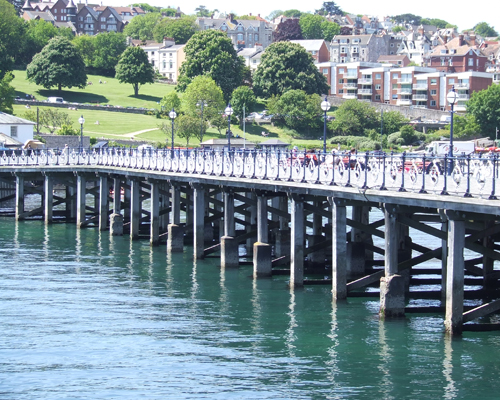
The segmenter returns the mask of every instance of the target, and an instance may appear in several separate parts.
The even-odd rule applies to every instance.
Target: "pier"
[[[380,296],[380,318],[402,318],[408,312],[443,312],[446,332],[456,335],[465,330],[496,329],[500,326],[483,321],[500,309],[498,294],[500,271],[494,267],[499,259],[500,205],[496,190],[499,163],[497,157],[470,156],[447,159],[418,157],[410,154],[315,154],[280,151],[259,151],[157,150],[140,152],[135,149],[114,148],[109,149],[60,152],[55,150],[0,153],[1,208],[6,211],[11,203],[16,220],[39,219],[48,224],[60,221],[75,223],[81,228],[92,227],[118,235],[128,234],[132,240],[149,239],[152,246],[165,245],[167,253],[184,251],[185,245],[192,245],[194,258],[220,257],[221,268],[236,268],[250,263],[254,280],[289,273],[289,285],[294,288],[315,284],[331,284],[333,300],[340,302],[351,296]],[[418,231],[436,239],[432,248],[412,240],[411,231]],[[408,306],[408,299],[433,299],[440,302],[436,307]],[[439,260],[440,268],[425,268],[429,260]],[[34,207],[26,208],[27,196],[38,199]],[[426,285],[439,286],[439,291],[419,290]],[[373,220],[374,209],[382,217]]]

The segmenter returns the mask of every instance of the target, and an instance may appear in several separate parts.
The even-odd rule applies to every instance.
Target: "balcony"
[[[400,94],[406,94],[411,95],[412,93],[412,88],[401,88],[397,90],[397,93]]]
[[[397,105],[400,106],[411,106],[412,104],[412,100],[410,99],[398,99],[397,101]]]
[[[428,97],[427,94],[416,94],[418,95],[413,95],[413,100],[416,100],[427,101]]]
[[[358,86],[358,84],[357,83],[353,83],[349,82],[350,83],[345,83],[344,86],[344,88],[355,88],[355,90]]]
[[[360,78],[359,80],[358,78],[358,83],[361,84],[367,84],[371,85],[372,83],[372,78]]]
[[[372,95],[372,89],[358,89],[358,94],[365,95]]]
[[[459,92],[458,97],[458,99],[461,100],[469,100],[470,96],[469,94],[460,94]]]
[[[357,71],[355,72],[349,72],[345,75],[346,77],[352,79],[356,79],[357,81],[358,77]]]
[[[463,82],[459,82],[454,84],[455,89],[469,89],[469,84],[468,82],[464,83]]]
[[[414,84],[413,87],[414,90],[426,90],[428,89],[428,85],[427,83],[423,84],[425,83],[416,83],[418,84]]]
[[[343,94],[342,98],[343,97],[345,99],[357,99],[357,93],[355,92],[348,92],[350,93]]]
[[[401,79],[397,79],[397,83],[400,84],[412,84],[412,79],[404,78],[399,78]]]

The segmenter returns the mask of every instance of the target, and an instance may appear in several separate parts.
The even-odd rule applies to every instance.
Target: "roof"
[[[17,140],[6,134],[0,132],[0,142],[3,143],[4,146],[18,146],[23,145],[23,143]]]
[[[270,139],[260,143],[261,146],[290,146],[290,144],[288,143],[283,142],[278,139]]]
[[[0,125],[36,125],[36,123],[23,118],[17,117],[6,113],[0,112]]]
[[[228,142],[227,139],[215,139],[213,138],[199,144],[202,145],[206,145],[204,146],[211,145],[227,145]],[[242,138],[231,138],[231,145],[244,145],[242,144],[251,145],[255,145],[255,143]]]
[[[299,44],[303,47],[308,51],[318,51],[322,46],[325,42],[322,38],[321,40],[290,40],[290,42]]]

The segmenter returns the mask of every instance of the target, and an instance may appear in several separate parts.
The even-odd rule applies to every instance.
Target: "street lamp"
[[[81,126],[80,143],[80,152],[82,152],[83,148],[83,125],[85,121],[85,120],[82,114],[81,116],[78,120]]]
[[[450,132],[449,155],[449,160],[450,158],[448,174],[450,174],[451,175],[453,167],[453,122],[454,106],[458,101],[458,95],[455,91],[454,85],[453,85],[450,91],[447,95],[447,102],[450,104],[451,108],[450,128]]]
[[[327,116],[326,114],[329,109],[330,109],[331,105],[328,101],[328,99],[326,95],[325,98],[323,102],[321,104],[321,108],[324,112],[324,126],[323,145],[323,153],[326,154],[326,126]]]
[[[174,144],[174,120],[177,116],[177,114],[174,109],[173,107],[169,114],[169,116],[171,119],[172,126],[171,135],[171,155],[173,158]]]
[[[204,107],[208,106],[207,105],[206,101],[202,100],[196,104],[197,107],[201,107],[201,122],[200,141],[202,141],[203,135],[203,127],[204,123],[203,116]]]
[[[230,140],[231,132],[230,130],[231,116],[233,113],[234,112],[232,107],[231,106],[229,102],[228,105],[225,110],[225,113],[228,117],[228,130],[227,134],[228,140],[228,151],[230,151],[231,147]]]

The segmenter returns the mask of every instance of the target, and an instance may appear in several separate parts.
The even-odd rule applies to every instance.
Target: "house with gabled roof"
[[[4,138],[4,143],[3,148],[7,145],[17,146],[18,144],[21,145],[27,141],[33,139],[33,133],[34,127],[36,123],[23,118],[18,117],[13,115],[2,112],[0,112],[0,133],[4,134],[7,139]]]
[[[299,44],[311,55],[314,60],[315,64],[329,61],[330,55],[328,47],[325,41],[322,39],[320,40],[290,40],[290,42]]]

